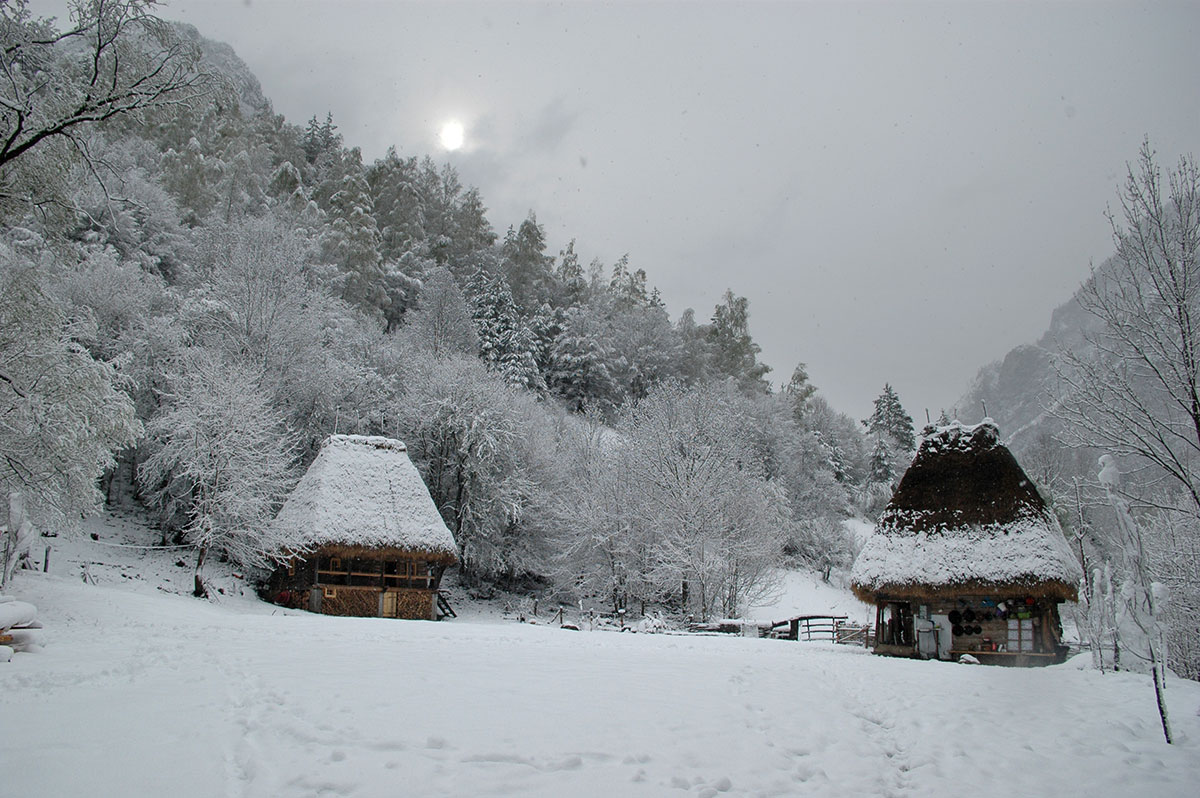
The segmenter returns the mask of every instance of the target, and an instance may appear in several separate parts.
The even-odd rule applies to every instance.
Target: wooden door
[[[382,595],[382,608],[381,617],[395,618],[398,614],[398,593],[393,591],[385,591]]]

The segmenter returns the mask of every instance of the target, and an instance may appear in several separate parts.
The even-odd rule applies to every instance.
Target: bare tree
[[[1066,354],[1059,370],[1066,394],[1058,412],[1068,423],[1066,437],[1074,443],[1093,446],[1151,467],[1153,476],[1166,475],[1181,501],[1165,501],[1169,507],[1200,518],[1200,236],[1200,171],[1192,157],[1184,157],[1168,175],[1165,187],[1149,143],[1143,143],[1136,166],[1130,165],[1120,200],[1120,215],[1109,212],[1117,254],[1094,272],[1079,294],[1080,305],[1102,323],[1096,332],[1085,333],[1087,347]]]

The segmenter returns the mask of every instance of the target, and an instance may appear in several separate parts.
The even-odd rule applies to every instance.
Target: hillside
[[[1047,415],[1057,394],[1057,373],[1054,366],[1054,358],[1057,354],[1084,346],[1084,333],[1096,329],[1097,322],[1080,306],[1076,294],[1054,310],[1047,329],[1036,342],[1017,346],[1000,359],[982,367],[964,393],[953,406],[960,420],[971,424],[984,416],[983,407],[986,402],[987,414],[996,421],[1009,446],[1019,452],[1031,443],[1042,431],[1053,430],[1055,421]],[[1108,260],[1099,269],[1108,267]]]

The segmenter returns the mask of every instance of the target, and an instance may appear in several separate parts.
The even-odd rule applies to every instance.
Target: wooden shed
[[[1062,645],[1058,603],[1076,600],[1082,572],[1063,535],[1059,523],[1009,450],[999,441],[998,428],[989,419],[973,427],[957,424],[927,429],[916,456],[854,564],[850,586],[861,600],[877,605],[875,653],[897,656],[954,659],[968,653],[984,663],[1031,665],[1061,661],[1067,649]]]
[[[276,569],[268,581],[267,598],[277,603],[332,615],[437,619],[437,593],[444,570],[458,561],[457,547],[401,441],[386,438],[336,434],[325,440],[316,458],[280,510],[274,523],[289,526],[304,544],[304,550]]]

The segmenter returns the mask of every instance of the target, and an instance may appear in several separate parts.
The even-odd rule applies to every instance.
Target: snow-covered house
[[[1043,664],[1063,658],[1058,603],[1076,599],[1082,572],[1063,535],[1059,523],[1009,450],[999,442],[998,429],[989,419],[975,426],[953,425],[927,429],[916,456],[854,564],[850,583],[858,598],[877,606],[875,653],[888,655],[948,659],[968,653],[981,661],[1008,664]]]
[[[272,573],[267,590],[269,600],[326,614],[424,619],[437,618],[437,592],[444,569],[458,561],[457,546],[408,455],[404,443],[389,438],[334,434],[324,441],[318,455],[281,508],[274,523],[297,535],[304,550]]]

